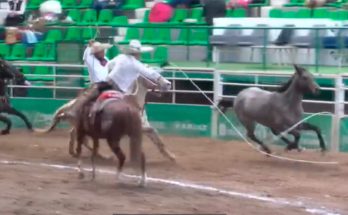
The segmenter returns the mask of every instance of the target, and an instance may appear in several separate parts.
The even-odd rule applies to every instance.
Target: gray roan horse
[[[280,133],[285,131],[300,121],[303,113],[302,100],[305,93],[317,93],[320,89],[314,80],[312,74],[300,66],[294,65],[295,72],[288,82],[275,92],[266,91],[256,87],[251,87],[243,90],[238,94],[233,103],[224,100],[220,101],[219,106],[224,112],[232,104],[237,117],[246,129],[249,138],[259,144],[266,153],[271,153],[271,150],[261,141],[254,134],[256,123],[263,125],[271,129],[272,133],[279,135]],[[286,149],[289,150],[296,149],[300,150],[298,145],[301,130],[312,130],[317,134],[322,151],[327,150],[319,128],[308,123],[302,123],[288,133],[294,136],[294,141],[291,141],[285,137],[280,137],[287,145]]]

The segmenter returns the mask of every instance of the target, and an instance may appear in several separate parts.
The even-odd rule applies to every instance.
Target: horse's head
[[[8,63],[8,62],[0,58],[0,79],[13,79],[14,77],[14,75],[16,68]]]
[[[147,89],[151,89],[153,90],[158,89],[161,91],[167,91],[171,89],[171,82],[166,79],[161,75],[160,76],[156,81],[152,81],[145,78],[141,76],[140,76],[138,80],[141,85]],[[157,69],[156,72],[161,73],[162,70]]]
[[[315,94],[319,93],[320,88],[318,84],[316,83],[313,75],[304,68],[297,65],[294,65],[295,71],[294,79],[292,80],[296,83],[295,86],[296,88],[302,92],[305,93],[309,92]]]

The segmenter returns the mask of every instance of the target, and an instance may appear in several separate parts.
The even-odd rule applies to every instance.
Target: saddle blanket
[[[113,90],[107,90],[109,91],[105,91],[100,94],[97,100],[98,103],[104,102],[106,100],[111,99],[116,100],[123,99],[124,95],[121,92]]]

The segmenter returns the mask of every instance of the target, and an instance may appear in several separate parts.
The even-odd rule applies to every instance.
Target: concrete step
[[[136,9],[135,12],[135,18],[137,19],[141,19],[142,21],[145,14],[145,12],[149,10],[149,8],[138,8],[140,9]]]

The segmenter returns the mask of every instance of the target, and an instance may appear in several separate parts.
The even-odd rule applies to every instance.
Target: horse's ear
[[[303,68],[301,67],[296,64],[294,64],[294,68],[297,74],[301,75],[303,72]]]

